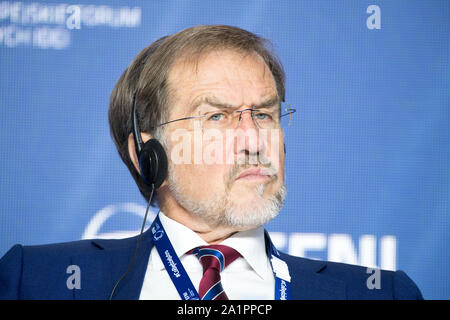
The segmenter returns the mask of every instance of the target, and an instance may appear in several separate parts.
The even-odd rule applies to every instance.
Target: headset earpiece
[[[168,165],[168,161],[166,153],[163,147],[159,141],[155,139],[149,139],[142,147],[142,149],[139,155],[139,165],[142,177],[148,185],[152,185],[153,184],[155,188],[158,188],[164,181],[167,175]]]
[[[133,96],[131,117],[132,131],[135,146],[135,150],[139,161],[139,165],[141,176],[148,185],[153,185],[156,190],[163,182],[167,176],[168,164],[167,156],[163,147],[159,141],[155,139],[150,139],[145,143],[143,143],[136,109],[136,98],[137,92],[135,92]]]

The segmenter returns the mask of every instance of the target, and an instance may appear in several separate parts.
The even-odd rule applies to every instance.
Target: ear
[[[140,169],[138,156],[137,156],[134,142],[133,135],[134,134],[130,133],[128,139],[128,150],[129,156],[133,164],[137,171],[141,174]],[[147,142],[148,140],[152,138],[152,136],[146,133],[141,133],[143,143]]]

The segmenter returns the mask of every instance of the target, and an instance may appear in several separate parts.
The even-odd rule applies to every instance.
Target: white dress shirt
[[[225,292],[230,300],[246,300],[250,299],[263,300],[274,300],[275,280],[265,247],[264,227],[255,229],[236,233],[222,242],[221,244],[231,247],[239,252],[242,256],[237,259],[224,269],[221,273],[222,284]],[[185,253],[196,247],[208,244],[200,236],[185,226],[169,218],[160,212],[160,220],[170,240],[173,247],[197,291],[203,274],[202,267],[195,255]],[[150,255],[140,296],[140,300],[177,300],[181,299],[166,270],[154,245]]]

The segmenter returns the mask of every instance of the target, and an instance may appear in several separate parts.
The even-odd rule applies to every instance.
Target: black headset
[[[167,176],[168,162],[166,153],[163,147],[159,141],[155,139],[150,139],[145,143],[143,143],[136,108],[136,104],[137,88],[133,95],[132,102],[131,120],[133,139],[134,139],[135,149],[139,163],[140,175],[147,184],[151,187],[151,191],[147,207],[134,253],[132,258],[126,270],[116,282],[109,296],[109,300],[113,299],[116,290],[121,282],[131,270],[139,250],[142,237],[149,209],[155,189],[161,185]],[[142,63],[145,66],[146,61],[149,57],[161,43],[164,37],[157,40],[147,54]]]
[[[133,138],[134,140],[135,150],[138,158],[140,173],[140,175],[146,183],[156,189],[161,186],[167,176],[168,166],[168,160],[167,155],[162,145],[158,140],[153,138],[144,143],[142,139],[136,107],[137,88],[133,95],[132,104],[131,121]],[[145,68],[145,64],[150,55],[155,51],[167,36],[165,36],[155,41],[153,47],[148,51],[147,56],[142,63]]]
[[[155,189],[161,185],[167,176],[168,166],[168,161],[166,153],[162,145],[158,140],[153,138],[148,140],[146,143],[143,143],[136,111],[136,91],[133,96],[132,115],[131,120],[132,126],[132,130],[136,153],[138,158],[140,174],[144,181],[149,185],[153,185]]]

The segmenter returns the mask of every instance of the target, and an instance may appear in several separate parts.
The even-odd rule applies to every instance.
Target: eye
[[[268,121],[272,120],[273,118],[272,114],[265,112],[255,112],[254,116],[255,116],[257,120],[261,120]]]
[[[207,116],[207,120],[216,121],[224,120],[225,118],[225,114],[223,113],[214,113],[212,114]]]

